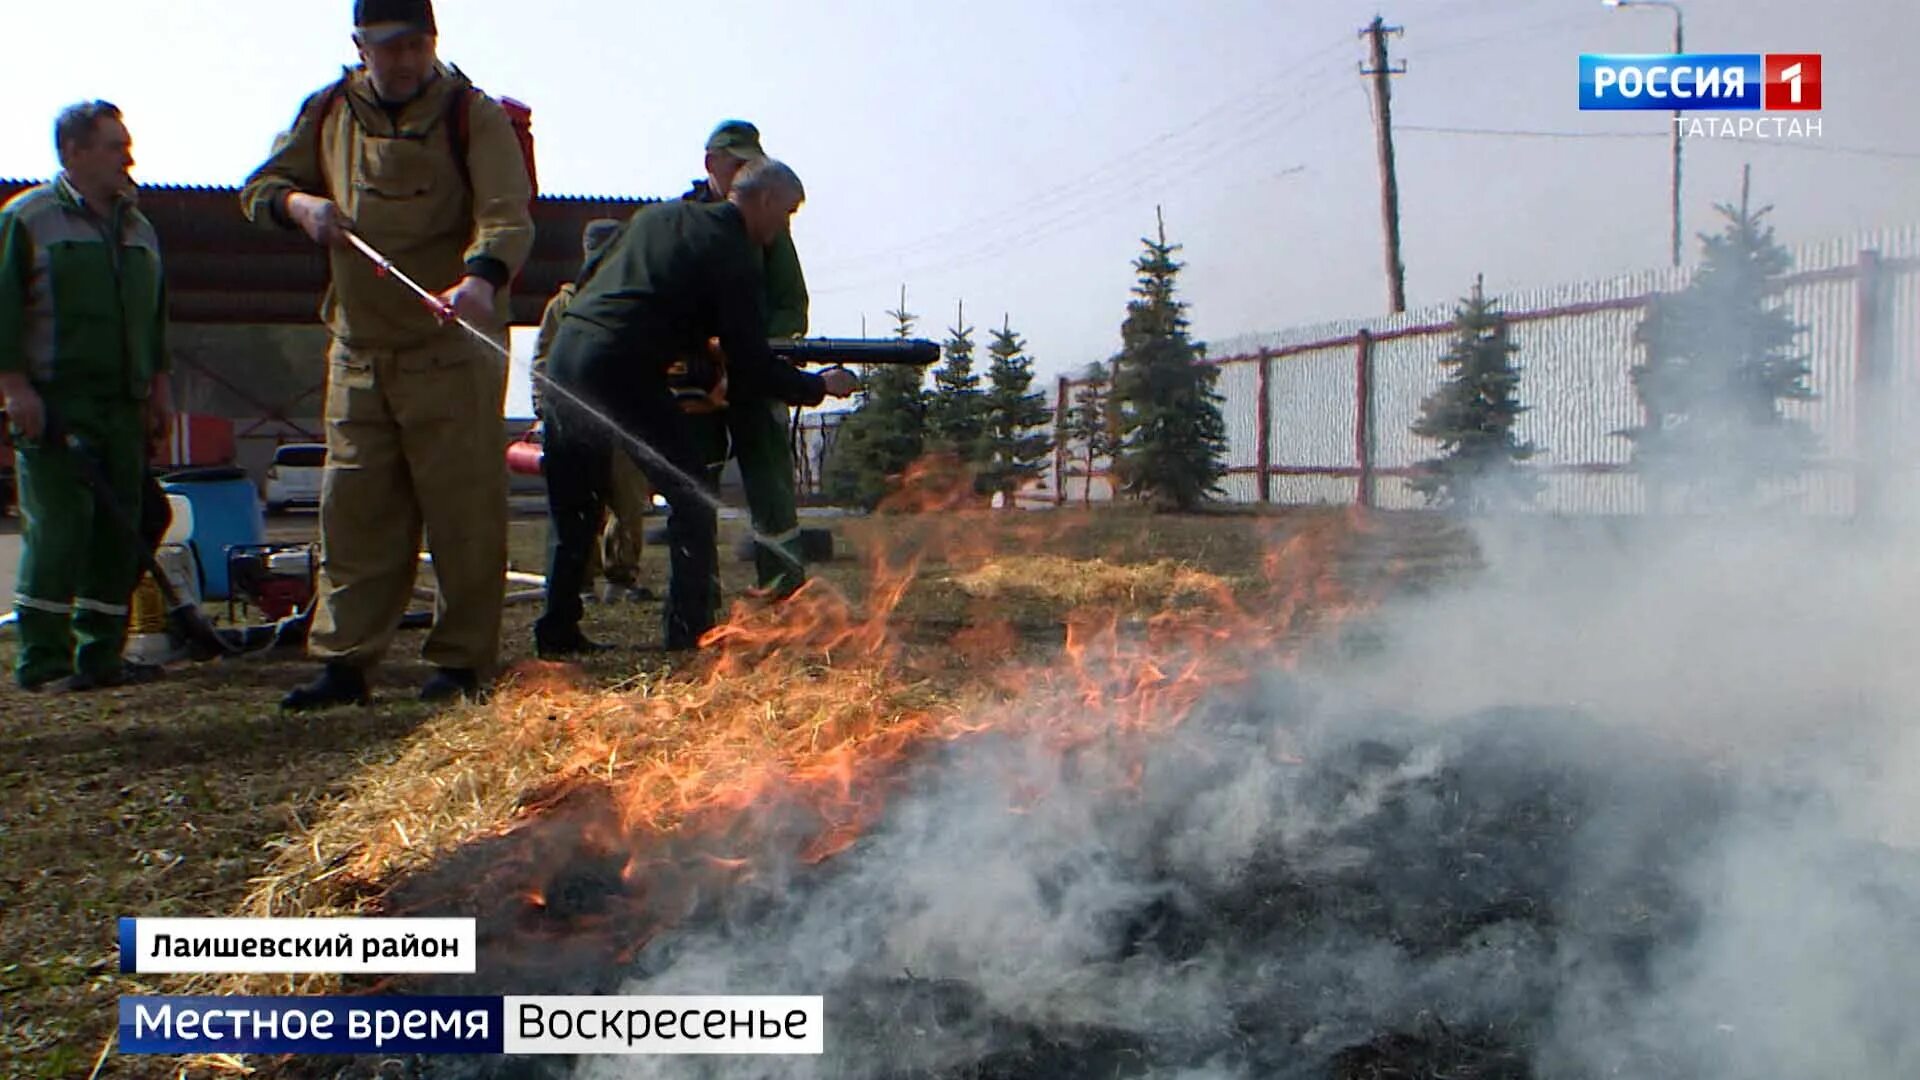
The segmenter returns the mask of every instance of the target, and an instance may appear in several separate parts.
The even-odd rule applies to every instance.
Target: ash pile
[[[655,1076],[1448,1078],[1506,1080],[1550,1076],[1701,1077],[1745,1059],[1749,1076],[1783,1075],[1768,1049],[1781,1023],[1798,1029],[1807,985],[1744,984],[1713,961],[1751,946],[1757,977],[1803,978],[1794,957],[1766,957],[1782,943],[1730,941],[1700,876],[1717,863],[1779,860],[1783,878],[1821,881],[1856,910],[1829,931],[1856,984],[1912,1001],[1920,976],[1900,965],[1920,944],[1920,858],[1877,845],[1772,851],[1734,833],[1750,813],[1800,818],[1819,795],[1789,787],[1753,792],[1646,739],[1573,714],[1489,712],[1434,730],[1380,721],[1366,738],[1329,740],[1296,758],[1265,714],[1223,703],[1143,756],[1001,744],[923,771],[919,791],[855,851],[759,895],[749,882],[710,925],[667,932],[648,949],[625,992],[824,993],[828,1051],[822,1060],[609,1059],[582,1065],[579,1077]],[[1854,1000],[1861,1019],[1882,1015],[1879,1052],[1909,1062],[1920,1048],[1890,1001]],[[1778,897],[1720,898],[1730,905],[1792,903]],[[1677,994],[1706,1010],[1669,1010]]]

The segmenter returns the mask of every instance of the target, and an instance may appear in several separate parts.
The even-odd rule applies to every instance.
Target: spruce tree
[[[1112,401],[1118,413],[1120,444],[1114,467],[1120,486],[1130,495],[1163,507],[1191,510],[1218,490],[1228,441],[1217,390],[1218,369],[1204,362],[1204,347],[1190,340],[1184,302],[1176,298],[1176,277],[1182,265],[1173,259],[1180,246],[1167,243],[1164,221],[1156,207],[1157,238],[1142,240],[1146,250],[1134,260],[1137,280],[1122,328],[1122,349],[1115,359]]]
[[[1807,381],[1813,366],[1798,345],[1802,331],[1780,296],[1780,282],[1794,262],[1762,220],[1773,207],[1749,210],[1744,190],[1738,207],[1724,203],[1716,207],[1727,222],[1717,236],[1702,235],[1702,264],[1684,290],[1655,298],[1633,336],[1646,360],[1633,370],[1633,387],[1647,418],[1641,426],[1622,433],[1634,441],[1633,465],[1645,475],[1657,507],[1674,485],[1689,484],[1704,506],[1736,504],[1753,499],[1762,480],[1801,470],[1814,450],[1814,434],[1804,423],[1787,418],[1780,403],[1814,399]]]
[[[1422,474],[1411,483],[1431,504],[1474,511],[1510,507],[1532,500],[1538,483],[1520,464],[1535,454],[1534,446],[1516,441],[1513,431],[1516,418],[1526,408],[1518,402],[1519,370],[1511,358],[1519,349],[1510,340],[1507,321],[1495,302],[1486,298],[1477,278],[1471,295],[1456,308],[1453,343],[1439,363],[1451,374],[1425,401],[1412,433],[1439,443],[1443,454],[1422,463]]]
[[[1061,437],[1066,439],[1077,464],[1069,469],[1084,477],[1083,505],[1090,505],[1093,479],[1101,461],[1111,462],[1118,449],[1117,419],[1112,411],[1110,399],[1111,379],[1108,365],[1094,361],[1076,381]]]
[[[994,331],[990,346],[989,388],[984,396],[985,434],[977,489],[986,495],[1001,494],[1004,509],[1014,509],[1016,492],[1042,473],[1045,460],[1052,450],[1052,438],[1046,429],[1050,418],[1044,394],[1030,389],[1034,376],[1031,358],[1026,355],[1026,345],[1010,327],[1010,318],[1003,314],[1003,327]]]
[[[893,480],[919,459],[924,450],[926,405],[921,369],[908,365],[869,365],[862,371],[864,387],[854,409],[836,429],[826,468],[825,485],[828,496],[835,502],[872,509],[890,492]],[[896,320],[896,337],[911,338],[918,316],[906,310],[906,291],[903,285],[899,308],[887,313]]]
[[[977,466],[982,463],[985,428],[985,400],[980,387],[981,379],[974,371],[974,328],[965,322],[963,303],[956,307],[956,320],[943,344],[943,361],[933,372],[934,388],[927,405],[926,440],[928,450],[954,454],[963,465]]]

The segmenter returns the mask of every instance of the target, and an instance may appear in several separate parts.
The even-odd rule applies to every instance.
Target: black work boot
[[[44,673],[29,677],[17,679],[17,684],[22,691],[29,694],[35,694],[64,689],[72,677],[72,671],[62,672]]]
[[[349,704],[366,705],[371,701],[364,671],[344,663],[328,663],[319,678],[288,693],[281,702],[281,709],[289,711],[305,711],[323,709]]]
[[[440,703],[462,698],[474,702],[480,698],[479,680],[474,669],[456,668],[437,668],[435,674],[422,688],[419,695],[421,701],[429,703]]]
[[[124,660],[119,667],[103,672],[78,671],[64,682],[63,689],[70,693],[84,693],[102,689],[141,685],[159,681],[165,677],[165,671],[160,666]]]
[[[596,642],[576,630],[569,636],[544,635],[535,632],[535,654],[542,660],[553,660],[577,658],[608,652],[614,649],[612,645]]]

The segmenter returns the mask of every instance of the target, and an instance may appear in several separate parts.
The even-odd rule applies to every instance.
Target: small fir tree
[[[855,407],[836,430],[825,474],[827,496],[839,503],[873,510],[889,492],[895,480],[924,453],[927,402],[921,369],[908,365],[869,365],[863,369],[863,388]],[[896,320],[896,337],[911,338],[918,318],[906,309],[906,288],[902,285],[900,307],[888,313]]]
[[[1534,446],[1519,442],[1514,435],[1515,420],[1524,409],[1518,399],[1520,371],[1512,359],[1518,348],[1511,342],[1507,321],[1495,302],[1486,298],[1477,278],[1471,295],[1456,308],[1453,343],[1439,363],[1450,372],[1443,384],[1424,400],[1421,415],[1411,429],[1416,436],[1438,442],[1443,453],[1422,463],[1422,474],[1411,483],[1431,504],[1473,511],[1517,506],[1533,499],[1538,484],[1522,465],[1536,453]]]
[[[1805,423],[1786,416],[1783,403],[1812,401],[1809,358],[1799,345],[1804,328],[1795,323],[1780,293],[1781,280],[1791,268],[1791,256],[1762,222],[1770,207],[1750,212],[1744,191],[1740,205],[1722,204],[1717,208],[1727,222],[1718,235],[1702,235],[1703,262],[1685,290],[1655,298],[1635,332],[1645,360],[1631,374],[1644,414],[1642,425],[1620,433],[1634,441],[1633,465],[1643,474],[1657,508],[1682,486],[1692,489],[1698,503],[1710,508],[1752,501],[1763,481],[1802,470],[1815,451],[1815,438]]]
[[[1157,236],[1143,241],[1146,250],[1134,260],[1137,280],[1122,328],[1122,350],[1115,359],[1111,399],[1117,411],[1120,442],[1114,471],[1125,492],[1159,506],[1189,511],[1218,490],[1228,441],[1217,390],[1218,369],[1204,361],[1204,347],[1190,340],[1184,302],[1176,298],[1176,277],[1183,265],[1173,259],[1180,246],[1168,243],[1163,219],[1156,208]]]
[[[956,321],[943,344],[943,361],[933,372],[934,389],[928,403],[926,419],[927,450],[952,454],[965,466],[977,467],[982,462],[986,421],[984,396],[980,388],[981,378],[974,370],[974,328],[965,322],[963,302],[956,308]]]
[[[1108,365],[1094,361],[1075,383],[1061,438],[1065,438],[1078,463],[1072,469],[1084,478],[1083,505],[1091,505],[1093,479],[1103,461],[1110,466],[1119,444],[1117,419],[1110,408],[1111,379]]]
[[[1050,417],[1044,394],[1030,389],[1034,376],[1031,358],[1026,355],[1026,345],[1011,328],[1009,318],[1003,314],[1003,327],[994,331],[990,346],[989,388],[985,395],[985,435],[977,489],[987,495],[1001,494],[1004,508],[1013,509],[1016,492],[1042,474],[1045,460],[1052,451],[1053,439],[1047,430]]]

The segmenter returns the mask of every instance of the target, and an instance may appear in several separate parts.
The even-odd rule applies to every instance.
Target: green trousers
[[[808,572],[801,555],[793,463],[788,429],[789,407],[783,402],[766,399],[739,403],[717,413],[692,417],[709,467],[709,480],[715,488],[729,453],[738,460],[752,527],[759,536],[778,545],[785,554],[768,550],[764,544],[755,543],[756,584],[780,597],[789,594],[805,582]]]
[[[139,555],[134,542],[98,505],[70,450],[62,445],[40,445],[16,437],[18,497],[23,520],[23,543],[15,602],[21,644],[14,676],[23,687],[42,684],[75,673],[105,675],[119,668],[126,642],[130,595],[138,578]],[[81,437],[106,478],[128,521],[140,521],[144,461],[143,406],[135,401],[48,400],[49,411],[71,432]]]

